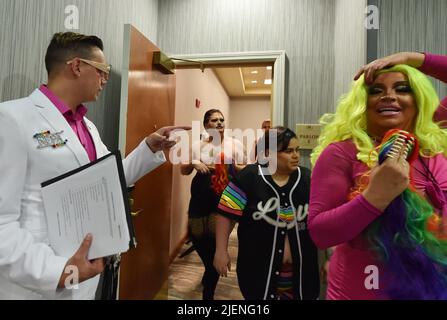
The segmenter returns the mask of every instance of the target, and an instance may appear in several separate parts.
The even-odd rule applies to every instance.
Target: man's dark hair
[[[102,50],[104,49],[102,40],[95,36],[91,36],[70,32],[63,32],[54,34],[46,52],[45,63],[48,74],[54,71],[59,66],[76,57],[87,59],[91,59],[92,49],[96,47]]]

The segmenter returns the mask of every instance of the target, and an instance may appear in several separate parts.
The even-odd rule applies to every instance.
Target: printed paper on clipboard
[[[108,256],[127,251],[131,247],[135,247],[135,238],[121,157],[118,151],[109,154],[91,163],[48,181],[42,183],[42,192],[47,222],[50,245],[59,256],[71,257],[78,249],[83,240],[89,232],[94,236],[87,259],[93,259]]]

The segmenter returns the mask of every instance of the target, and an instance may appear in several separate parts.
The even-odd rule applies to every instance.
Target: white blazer
[[[60,112],[40,90],[36,89],[29,97],[0,104],[0,299],[93,299],[98,284],[99,276],[79,284],[79,289],[57,289],[58,282],[68,259],[56,255],[49,244],[40,184],[44,181],[89,163],[88,155],[73,130]],[[129,186],[141,177],[166,161],[162,152],[153,153],[143,141],[123,162],[125,175]],[[66,145],[58,148],[37,148],[38,143],[33,135],[50,130],[51,133],[62,132],[61,137],[68,140]],[[86,124],[94,142],[98,159],[109,152],[101,140],[98,132],[93,123],[85,119]]]

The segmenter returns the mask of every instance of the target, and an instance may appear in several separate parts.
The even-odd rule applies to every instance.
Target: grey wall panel
[[[44,55],[51,37],[55,32],[66,31],[64,24],[66,16],[65,11],[66,6],[71,5],[77,6],[79,10],[79,30],[72,30],[76,32],[97,35],[103,39],[105,46],[105,53],[108,60],[113,66],[113,74],[101,96],[97,102],[89,104],[89,111],[88,116],[97,126],[108,148],[116,148],[118,143],[118,132],[122,58],[123,31],[125,23],[131,23],[138,28],[152,40],[157,42],[158,6],[158,0],[0,0],[0,74],[1,78],[0,87],[0,97],[1,101],[23,97],[30,94],[34,88],[46,82],[47,78],[44,64]]]
[[[353,70],[363,64],[366,53],[364,45],[366,35],[363,25],[358,25],[363,19],[366,4],[364,0],[182,0],[170,0],[159,2],[159,15],[158,36],[160,48],[170,54],[181,54],[252,51],[285,50],[288,58],[287,87],[285,106],[286,114],[286,125],[295,128],[295,123],[316,123],[323,113],[333,112],[336,98],[340,93],[348,87],[353,75]],[[308,167],[308,154],[304,153],[303,161]]]
[[[292,125],[298,122],[316,122],[322,110],[326,110],[332,106],[334,56],[333,51],[335,1],[311,0],[229,0],[222,1],[210,0],[172,0],[170,1],[161,1],[159,5],[159,17],[158,36],[160,47],[171,54],[180,54],[280,50],[286,50],[290,67],[289,77],[288,116],[287,124]]]
[[[162,0],[0,0],[0,45],[2,49],[0,55],[0,97],[2,101],[27,95],[39,84],[46,81],[43,59],[46,47],[51,36],[55,32],[64,30],[65,7],[72,4],[77,5],[80,11],[80,32],[96,34],[104,39],[106,56],[114,66],[113,76],[98,102],[90,105],[89,116],[95,122],[109,148],[117,145],[123,23],[132,23],[165,51],[171,54],[281,50],[286,50],[288,67],[286,100],[287,124],[292,127],[297,123],[315,123],[323,113],[332,112],[339,93],[345,91],[355,65],[362,61],[363,30],[357,23],[364,15],[363,0]],[[346,48],[352,49],[347,55]]]
[[[334,111],[337,102],[341,95],[349,91],[353,82],[353,77],[360,67],[366,63],[366,29],[364,24],[366,16],[361,14],[365,10],[367,4],[365,0],[339,0],[336,5],[335,20],[334,55],[335,56],[334,73]]]
[[[380,25],[378,43],[378,49],[379,57],[401,51],[426,51],[439,54],[447,54],[447,25],[446,21],[447,5],[447,1],[443,0],[379,0],[380,18]],[[443,84],[436,80],[434,84],[441,98],[447,96],[447,85]]]
[[[367,57],[366,62],[369,63],[372,61],[377,59],[378,55],[378,36],[379,30],[376,28],[370,28],[367,32]],[[367,0],[367,5],[370,6],[375,6],[377,9],[379,0]]]

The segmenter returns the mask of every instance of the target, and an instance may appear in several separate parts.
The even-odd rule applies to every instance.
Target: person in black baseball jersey
[[[231,263],[227,248],[229,235],[231,231],[231,220],[239,221],[238,234],[238,244],[237,273],[239,285],[244,298],[248,300],[275,299],[293,299],[302,300],[317,299],[319,295],[319,273],[317,249],[310,237],[307,228],[307,220],[310,186],[310,170],[299,166],[300,155],[297,137],[292,130],[282,127],[275,127],[264,135],[257,146],[261,155],[277,162],[275,171],[258,163],[246,166],[228,185],[222,194],[218,207],[218,215],[216,219],[216,252],[213,265],[221,276],[226,276],[231,267]],[[277,137],[277,150],[269,149],[269,134]]]

